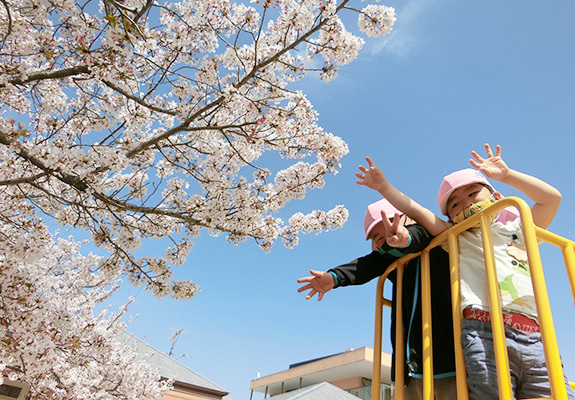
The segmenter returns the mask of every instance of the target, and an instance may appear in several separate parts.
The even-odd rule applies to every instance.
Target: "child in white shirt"
[[[398,209],[418,222],[434,236],[483,209],[502,197],[482,174],[520,190],[536,203],[531,209],[535,225],[546,229],[553,219],[561,201],[561,194],[557,189],[537,178],[509,168],[501,157],[501,148],[497,145],[495,155],[486,143],[487,158],[481,157],[475,150],[470,161],[475,170],[469,169],[457,171],[445,177],[440,187],[438,201],[441,211],[450,219],[447,223],[393,187],[368,156],[367,161],[370,168],[359,167],[357,183],[376,190]],[[538,323],[528,263],[522,252],[522,233],[519,219],[505,223],[497,216],[492,223],[493,243],[502,304],[513,392],[518,399],[550,396],[550,387]],[[459,236],[462,324],[462,343],[468,376],[467,379],[471,400],[499,400],[496,367],[492,339],[481,233],[475,226]],[[569,399],[574,400],[575,394],[566,380]]]

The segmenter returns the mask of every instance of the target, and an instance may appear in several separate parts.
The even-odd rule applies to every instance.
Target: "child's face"
[[[447,202],[447,213],[450,219],[454,218],[459,212],[475,203],[480,201],[492,195],[491,191],[487,187],[480,183],[474,183],[459,188],[452,192]]]
[[[374,226],[370,232],[369,237],[372,241],[376,248],[381,248],[386,241],[386,233],[385,228],[382,222],[380,221]]]

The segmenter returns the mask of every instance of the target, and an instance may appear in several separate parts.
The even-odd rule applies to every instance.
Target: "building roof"
[[[120,341],[127,344],[137,352],[139,360],[143,360],[149,363],[153,369],[157,369],[161,377],[174,380],[175,384],[179,383],[207,389],[211,391],[220,392],[223,397],[229,393],[226,390],[197,373],[166,354],[156,349],[132,334],[123,331],[119,336]],[[233,400],[230,396],[225,396],[224,400]]]
[[[292,390],[323,382],[332,382],[352,377],[360,377],[372,379],[373,373],[374,349],[367,347],[363,347],[359,349],[352,349],[345,352],[301,363],[294,364],[287,370],[259,378],[251,381],[250,389],[257,392],[278,393]],[[387,353],[382,353],[381,382],[390,384],[391,355]]]
[[[310,386],[274,396],[270,399],[277,400],[323,400],[327,399],[334,400],[357,400],[357,397],[327,382],[324,382],[316,384]]]

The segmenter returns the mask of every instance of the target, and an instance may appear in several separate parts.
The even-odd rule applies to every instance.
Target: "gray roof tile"
[[[325,399],[334,400],[358,400],[359,398],[327,382],[320,383],[271,397],[270,400],[327,400]]]
[[[173,379],[180,382],[228,393],[226,390],[177,361],[129,333],[124,332],[119,335],[120,342],[124,342],[137,351],[138,359],[146,361],[152,366],[152,369],[158,369],[161,376],[168,379]],[[225,400],[234,400],[230,397],[226,396]]]

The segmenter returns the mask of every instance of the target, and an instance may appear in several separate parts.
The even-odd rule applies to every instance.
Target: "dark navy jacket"
[[[451,290],[448,253],[439,246],[430,251],[432,326],[434,373],[436,378],[455,376],[455,365],[453,327],[451,307]],[[421,271],[420,258],[417,257],[406,264],[403,280],[403,326],[405,342],[406,366],[406,383],[409,376],[421,378],[423,373],[422,368],[422,325],[421,302]],[[337,287],[352,285],[361,285],[383,274],[391,264],[403,254],[414,253],[421,251],[428,245],[432,238],[422,226],[409,224],[408,228],[412,240],[408,247],[394,250],[386,244],[383,246],[384,254],[374,251],[367,255],[329,270],[334,272],[338,279]],[[392,346],[395,353],[396,273],[394,270],[387,278],[393,283],[391,333]],[[392,381],[395,375],[395,356],[393,353],[392,362]]]

